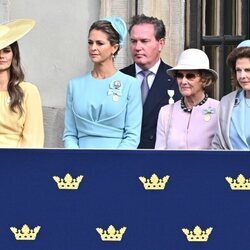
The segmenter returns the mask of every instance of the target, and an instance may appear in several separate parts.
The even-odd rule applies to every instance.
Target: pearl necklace
[[[186,112],[190,113],[192,112],[192,108],[190,108],[186,107],[186,105],[184,101],[184,97],[182,97],[181,100],[181,107],[185,113]],[[207,100],[208,98],[208,96],[205,92],[205,97],[196,105],[194,106],[200,106],[204,104]]]

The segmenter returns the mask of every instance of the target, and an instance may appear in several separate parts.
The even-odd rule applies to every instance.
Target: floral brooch
[[[204,120],[207,122],[211,119],[211,115],[215,113],[215,108],[209,107],[207,108],[202,110],[202,112],[204,116]]]

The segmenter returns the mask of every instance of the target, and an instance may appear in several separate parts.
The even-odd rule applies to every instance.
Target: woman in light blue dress
[[[113,149],[136,149],[139,143],[140,137],[142,114],[142,109],[140,85],[137,79],[127,75],[117,70],[114,65],[114,59],[122,45],[125,39],[127,32],[126,24],[120,17],[111,17],[94,22],[89,30],[88,41],[88,48],[89,56],[93,63],[93,70],[82,76],[70,80],[67,92],[67,98],[65,116],[64,144],[66,148]]]
[[[245,40],[238,45],[227,57],[227,63],[231,69],[234,80],[235,80],[236,90],[229,94],[225,96],[221,99],[219,110],[218,125],[218,130],[216,133],[212,143],[213,149],[236,150],[250,150],[250,40]]]

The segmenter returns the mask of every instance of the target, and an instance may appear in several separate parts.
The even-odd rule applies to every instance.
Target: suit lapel
[[[147,115],[150,115],[153,110],[158,106],[164,106],[159,104],[168,104],[168,101],[169,97],[166,91],[168,89],[172,89],[176,91],[178,88],[176,81],[167,74],[166,70],[170,67],[165,64],[165,63],[161,61],[156,75],[152,86],[149,92],[145,104],[144,102],[143,111],[143,115],[144,119]],[[136,77],[135,64],[133,64],[121,70],[123,72],[134,77]],[[180,97],[180,94],[176,92],[175,100],[176,99],[177,101]]]
[[[135,64],[131,64],[131,65],[121,70],[122,72],[131,76],[136,77]]]
[[[144,112],[144,116],[151,113],[152,110],[161,103],[164,98],[166,98],[165,104],[166,103],[167,105],[169,97],[166,91],[166,89],[174,89],[172,85],[177,83],[166,73],[167,68],[162,61],[161,62],[156,75],[152,86],[149,92],[143,108]]]

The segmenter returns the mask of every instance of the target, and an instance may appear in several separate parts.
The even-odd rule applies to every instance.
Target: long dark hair
[[[17,109],[19,112],[21,117],[23,113],[22,102],[24,97],[24,93],[19,85],[24,79],[24,73],[21,66],[20,60],[20,56],[19,47],[17,42],[12,43],[10,46],[12,50],[13,56],[12,62],[10,68],[10,77],[7,89],[10,97],[10,110],[16,113],[17,113]]]

